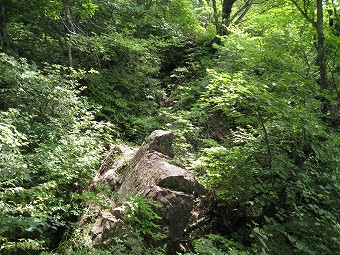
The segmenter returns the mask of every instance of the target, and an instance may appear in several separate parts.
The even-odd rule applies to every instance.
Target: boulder
[[[169,237],[166,239],[169,254],[174,254],[183,235],[190,218],[195,198],[203,192],[203,187],[191,173],[184,169],[171,164],[171,160],[173,156],[173,152],[171,147],[173,135],[170,131],[156,130],[147,138],[139,150],[132,154],[133,150],[122,147],[114,147],[105,159],[94,180],[94,183],[102,183],[109,186],[117,192],[123,194],[136,194],[160,204],[160,208],[155,208],[156,213],[162,217],[160,223],[162,227],[162,231]],[[118,217],[110,213],[104,213],[96,220],[90,232],[90,237],[93,246],[100,246],[100,243],[106,244],[106,240],[109,240],[109,235],[120,235],[120,231],[125,228],[122,222],[123,217]]]

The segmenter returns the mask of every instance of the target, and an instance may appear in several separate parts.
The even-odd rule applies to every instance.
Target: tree
[[[254,0],[245,0],[242,4],[241,1],[233,0],[223,0],[222,3],[221,11],[222,15],[222,20],[221,24],[220,24],[218,16],[218,11],[217,7],[216,0],[213,0],[212,2],[214,13],[214,17],[216,29],[220,35],[224,35],[228,34],[228,28],[231,24],[235,25],[239,24],[250,9],[253,4],[254,4]],[[233,8],[235,9],[235,3],[239,3],[235,12],[233,12]]]
[[[0,46],[1,48],[4,44],[5,39],[6,35],[5,30],[5,1],[1,1],[0,6]]]
[[[339,191],[335,176],[338,175],[339,153],[339,140],[337,131],[323,121],[322,103],[319,99],[320,87],[315,78],[318,72],[318,67],[315,63],[315,48],[312,40],[316,27],[311,27],[289,1],[267,1],[250,9],[249,16],[216,46],[217,50],[214,54],[214,62],[208,70],[210,83],[201,89],[201,97],[190,110],[177,112],[180,121],[171,123],[175,129],[185,124],[188,131],[180,144],[183,149],[186,140],[193,146],[202,146],[201,155],[194,163],[194,167],[208,189],[217,197],[216,206],[211,211],[211,224],[215,224],[214,230],[230,240],[216,242],[217,237],[202,240],[201,245],[195,247],[197,254],[205,253],[224,254],[220,251],[213,252],[211,239],[215,246],[229,254],[233,243],[238,243],[239,254],[251,250],[250,254],[334,254],[337,249],[337,240],[339,236],[337,213],[339,202],[336,198]],[[316,21],[318,16],[313,16],[314,6],[310,5],[309,13]],[[328,41],[326,41],[327,55],[331,49]],[[236,1],[233,7],[239,7],[240,1]]]
[[[72,47],[72,41],[73,37],[76,33],[76,30],[75,25],[72,19],[71,10],[71,1],[69,0],[67,0],[64,4],[66,15],[69,26],[65,25],[65,27],[67,30],[69,39],[68,40],[68,51],[69,67],[73,67]]]
[[[302,0],[302,3],[298,2],[298,0],[289,0],[294,4],[298,10],[308,22],[312,24],[316,31],[317,35],[317,56],[316,61],[318,65],[319,69],[320,81],[320,87],[323,89],[331,90],[328,83],[327,76],[327,63],[325,53],[325,46],[324,23],[323,24],[324,15],[323,0],[316,0],[316,19],[313,14],[314,9],[313,2],[306,0]]]
[[[232,8],[234,4],[237,0],[223,0],[222,5],[222,24],[226,27],[228,27],[230,23],[230,18],[232,10]]]

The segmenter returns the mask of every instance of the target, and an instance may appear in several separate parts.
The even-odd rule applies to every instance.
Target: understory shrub
[[[214,70],[209,70],[211,80],[199,102],[210,116],[217,114],[226,120],[227,133],[217,144],[201,150],[199,159],[194,162],[194,168],[207,188],[214,191],[218,199],[214,217],[219,218],[218,232],[229,239],[246,246],[246,250],[254,254],[335,254],[338,246],[340,234],[337,213],[340,207],[338,196],[340,191],[338,183],[339,169],[339,139],[338,130],[324,122],[323,107],[317,96],[321,93],[316,82],[303,76],[303,62],[294,61],[294,74],[291,66],[286,63],[292,63],[292,56],[279,50],[273,58],[282,58],[271,65],[271,60],[267,59],[271,49],[271,39],[260,41],[245,40],[247,34],[228,36],[220,54],[221,58],[228,57],[235,60],[239,66],[229,62]],[[262,74],[254,73],[254,61],[259,58],[258,54],[264,54]],[[262,48],[263,52],[247,51],[249,46]]]
[[[0,58],[0,83],[7,85],[0,88],[1,105],[0,118],[0,169],[1,173],[0,186],[0,254],[37,254],[42,251],[57,247],[65,231],[72,231],[84,205],[83,200],[79,195],[91,179],[100,162],[101,154],[112,139],[113,126],[103,122],[94,121],[94,106],[87,103],[85,98],[80,98],[76,78],[81,74],[73,70],[67,75],[68,70],[61,67],[50,67],[43,72],[39,71],[36,67],[28,64],[24,60],[18,61],[11,57],[1,53]]]

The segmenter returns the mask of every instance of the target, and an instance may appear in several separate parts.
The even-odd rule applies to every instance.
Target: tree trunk
[[[325,38],[324,34],[323,15],[323,0],[316,0],[316,6],[317,16],[316,21],[311,17],[307,14],[307,9],[300,6],[296,0],[290,0],[297,8],[304,18],[313,25],[316,30],[317,36],[317,63],[319,71],[319,80],[320,86],[322,89],[326,89],[331,90],[328,83],[327,78],[327,65],[325,53]],[[303,1],[304,3],[306,7],[309,2]]]
[[[323,11],[322,0],[317,0],[317,20],[315,23],[315,27],[317,31],[318,42],[317,47],[318,54],[317,58],[319,70],[320,78],[320,85],[322,89],[329,89],[327,78],[327,72],[326,59],[324,46],[325,38],[324,34],[323,15]]]
[[[71,6],[70,1],[67,1],[65,8],[66,10],[66,16],[70,27],[67,27],[69,37],[68,40],[68,53],[69,67],[73,68],[73,64],[72,47],[72,40],[75,33],[76,35],[76,31],[75,26],[72,20],[71,11]]]
[[[4,1],[1,1],[0,8],[0,47],[3,47],[5,44],[6,39],[5,22],[5,5]]]
[[[212,0],[212,4],[214,13],[214,20],[217,33],[220,34],[221,32],[221,28],[218,18],[218,13],[217,9],[216,0]]]
[[[222,34],[227,34],[227,28],[230,24],[230,18],[232,10],[232,8],[234,4],[237,0],[223,0],[222,5],[222,26],[223,24]]]

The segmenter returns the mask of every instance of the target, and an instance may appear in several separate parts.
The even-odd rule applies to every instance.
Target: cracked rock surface
[[[174,254],[178,247],[180,241],[191,216],[195,198],[203,193],[203,187],[191,173],[184,169],[171,164],[170,162],[173,156],[173,152],[171,147],[173,135],[170,131],[156,130],[147,138],[141,147],[137,151],[127,147],[121,146],[116,146],[112,148],[104,160],[99,170],[97,175],[94,179],[94,183],[101,183],[108,186],[113,190],[122,194],[138,194],[163,206],[159,208],[155,208],[156,213],[163,218],[160,221],[163,233],[167,235],[168,254]],[[120,235],[125,228],[120,215],[116,216],[111,213],[101,213],[95,221],[89,233],[89,236],[93,246],[100,246],[100,244],[107,244],[109,239],[116,235]]]

